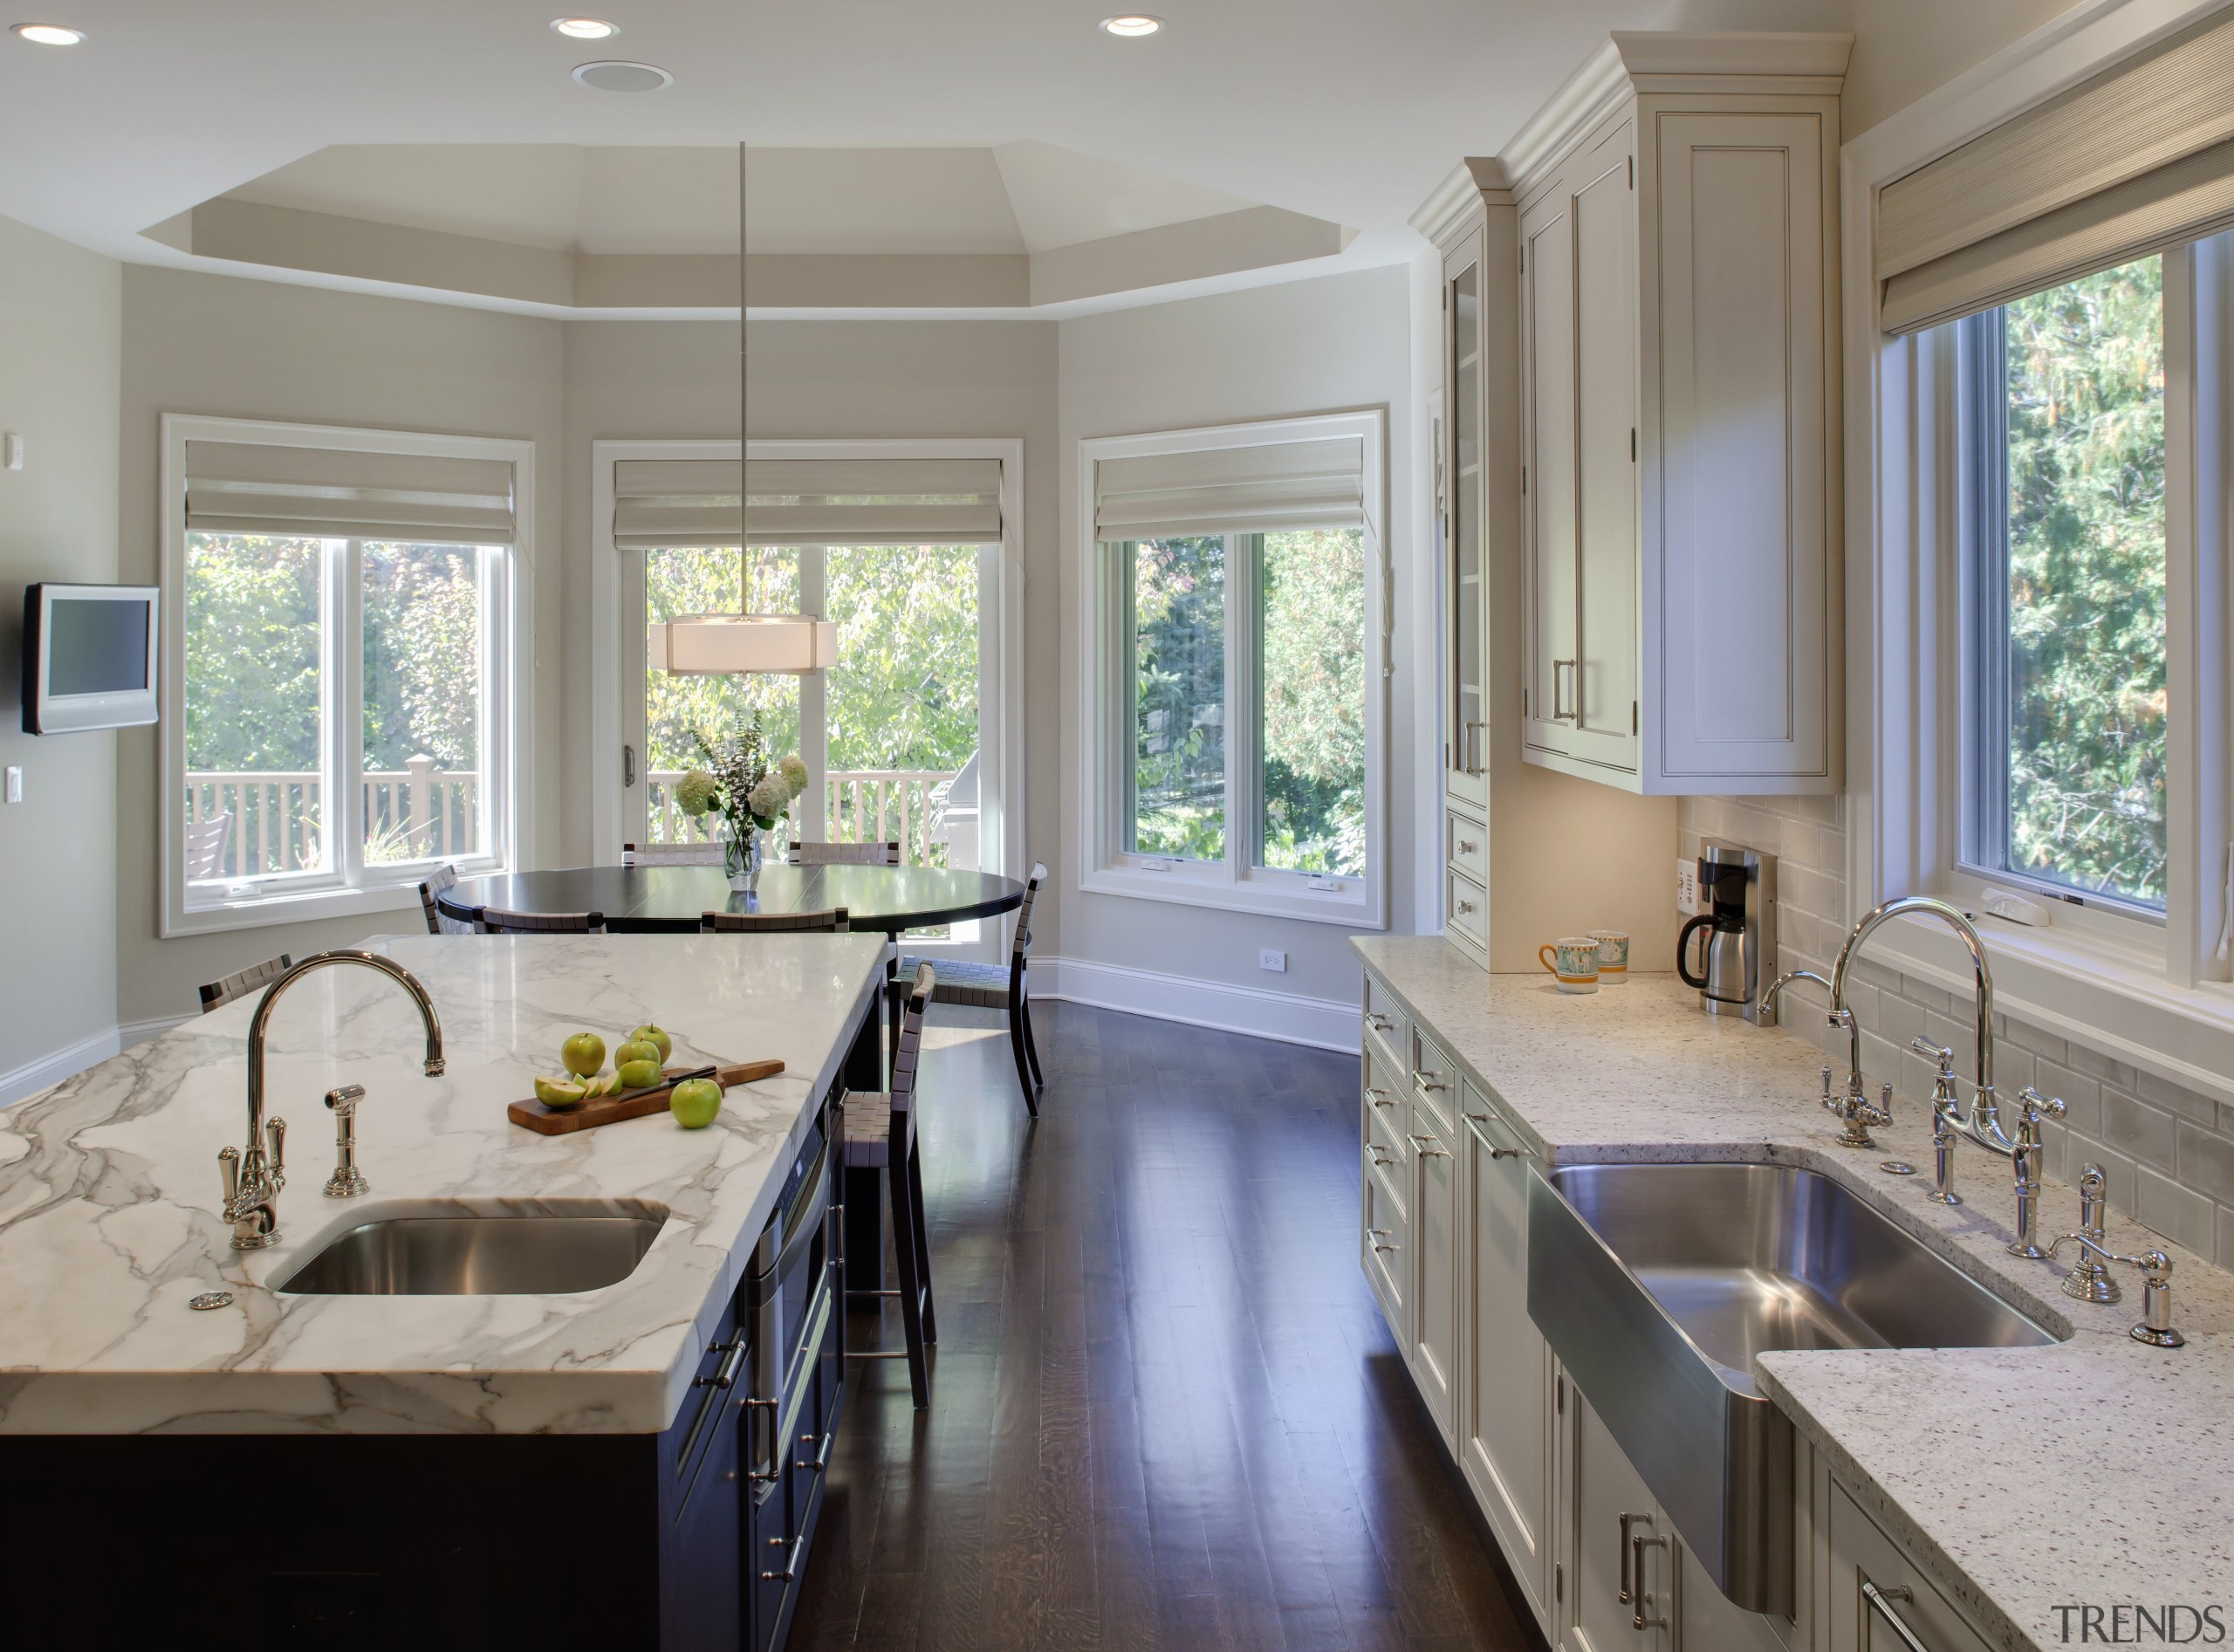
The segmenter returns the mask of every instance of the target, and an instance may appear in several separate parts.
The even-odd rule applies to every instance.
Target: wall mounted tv
[[[157,657],[160,592],[155,586],[72,585],[42,582],[25,589],[23,655],[23,730],[31,734],[47,734],[149,724],[158,722]]]

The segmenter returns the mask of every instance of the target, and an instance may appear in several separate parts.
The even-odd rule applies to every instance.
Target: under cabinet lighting
[[[86,38],[83,31],[65,26],[49,24],[30,23],[13,25],[12,31],[24,39],[33,44],[53,46],[67,46],[82,43]]]
[[[1100,25],[1103,31],[1114,36],[1128,38],[1143,38],[1158,32],[1164,26],[1162,18],[1144,14],[1125,14],[1105,18]]]
[[[612,37],[620,32],[617,25],[605,20],[590,17],[561,17],[552,21],[551,29],[564,37],[579,39],[600,39]]]

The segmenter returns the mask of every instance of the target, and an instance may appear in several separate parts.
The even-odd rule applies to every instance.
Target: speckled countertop
[[[1969,1202],[1952,1210],[1929,1202],[1929,1121],[1920,1107],[1901,1107],[1873,1152],[1837,1147],[1838,1127],[1818,1100],[1822,1056],[1799,1036],[1701,1014],[1696,993],[1663,974],[1585,997],[1559,995],[1546,977],[1485,975],[1436,937],[1355,937],[1363,961],[1552,1162],[1776,1160],[1832,1174],[2065,1341],[2042,1348],[1783,1352],[1759,1356],[1755,1376],[1861,1505],[1911,1553],[1999,1647],[2059,1647],[2059,1603],[2234,1600],[2234,1277],[2114,1216],[2108,1238],[2121,1251],[2158,1246],[2176,1258],[2176,1317],[2189,1346],[2164,1351],[2130,1340],[2141,1295],[2137,1278],[2121,1268],[2122,1302],[2093,1306],[2059,1292],[2063,1266],[2007,1256],[2015,1211],[2004,1162],[1963,1146],[1956,1181]],[[2076,1225],[2076,1189],[2050,1178],[2040,1228],[2048,1235]],[[1895,1179],[1875,1168],[1887,1157],[1917,1162],[1925,1174]]]

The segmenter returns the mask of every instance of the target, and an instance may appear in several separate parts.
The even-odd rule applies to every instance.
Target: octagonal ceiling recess
[[[199,257],[534,306],[654,312],[734,307],[737,295],[738,161],[734,147],[588,147],[564,144],[380,144],[329,146],[214,197],[145,232],[167,246]],[[1355,234],[1338,224],[1030,140],[978,147],[759,148],[750,151],[754,310],[1022,310],[1333,257]]]

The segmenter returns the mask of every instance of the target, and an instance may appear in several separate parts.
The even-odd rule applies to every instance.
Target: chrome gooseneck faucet
[[[373,969],[393,978],[408,992],[420,1011],[426,1032],[424,1070],[427,1077],[441,1076],[446,1068],[439,1017],[425,988],[409,971],[387,956],[360,949],[336,949],[305,957],[280,974],[263,993],[250,1023],[247,1057],[248,1141],[244,1150],[228,1146],[218,1153],[224,1196],[223,1214],[233,1225],[232,1249],[245,1251],[268,1247],[279,1238],[275,1200],[285,1183],[284,1163],[284,1121],[264,1116],[264,1053],[269,1023],[278,997],[301,976],[328,965],[356,965]]]
[[[1929,1045],[1917,1047],[1941,1059],[1933,1105],[1938,1184],[1934,1196],[1949,1204],[1959,1202],[1953,1194],[1951,1138],[1957,1135],[2011,1161],[2017,1207],[2016,1237],[2007,1249],[2013,1255],[2039,1259],[2051,1253],[2037,1243],[2041,1150],[2040,1122],[2066,1114],[2066,1103],[2026,1086],[2019,1092],[2015,1134],[2004,1129],[1993,1080],[1992,985],[1985,950],[1975,927],[1959,909],[1941,900],[1908,895],[1881,903],[1864,916],[1845,940],[1828,983],[1811,973],[1783,977],[1769,989],[1772,994],[1792,979],[1806,978],[1828,988],[1831,1023],[1847,1032],[1850,1057],[1845,1102],[1848,1145],[1867,1145],[1867,1133],[1854,1128],[1857,1116],[1873,1123],[1889,1123],[1889,1107],[1871,1108],[1865,1100],[1858,1026],[1845,998],[1852,962],[1862,942],[1882,924],[1902,915],[1930,916],[1944,921],[1964,943],[1973,963],[1976,985],[1976,1087],[1968,1109],[1962,1107],[1950,1054]],[[1825,1104],[1841,1111],[1827,1096]]]

